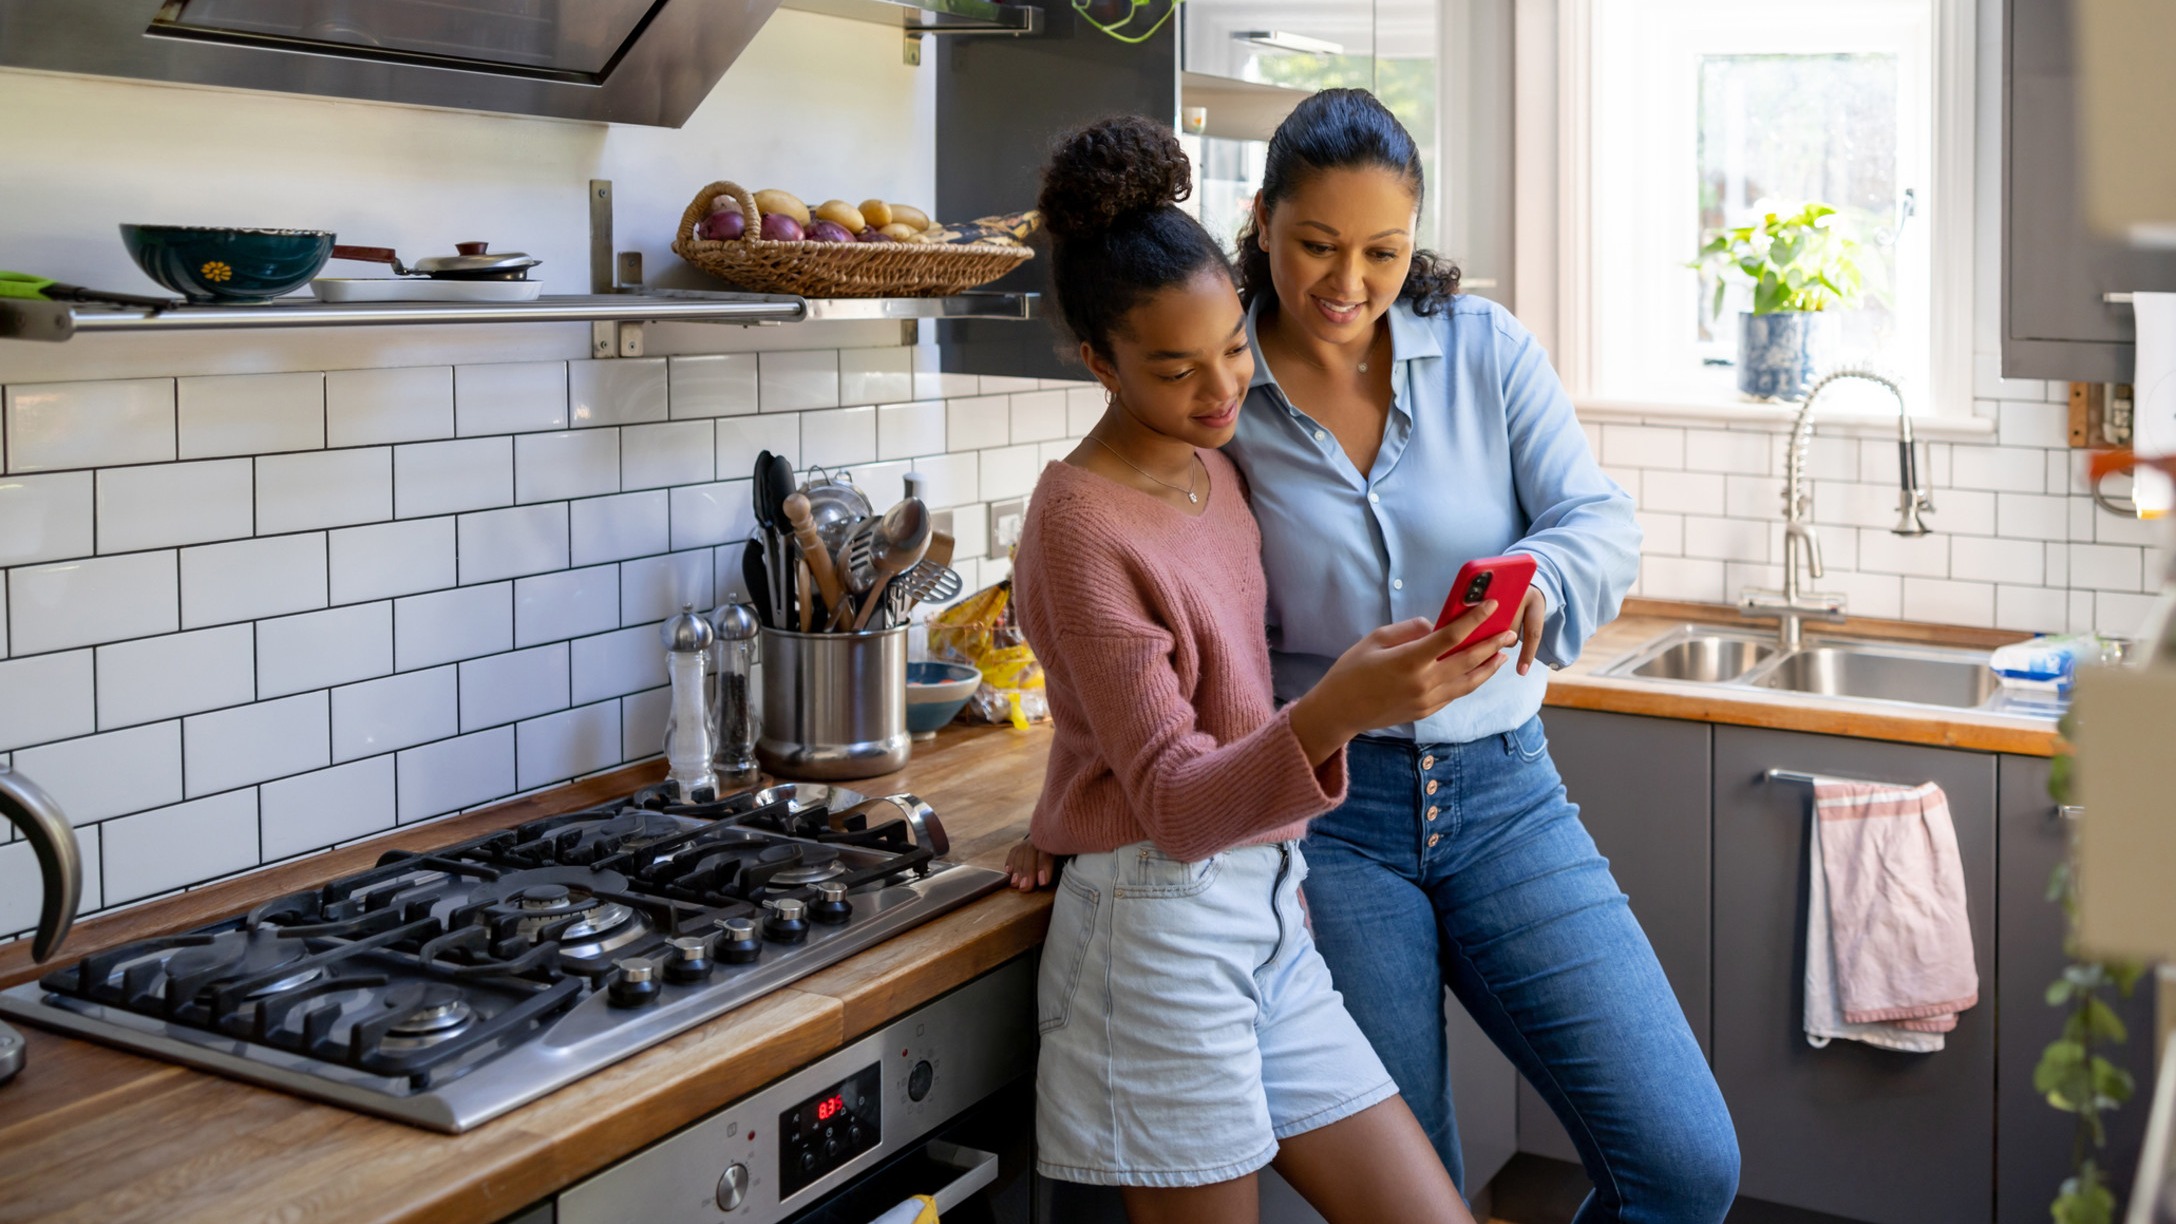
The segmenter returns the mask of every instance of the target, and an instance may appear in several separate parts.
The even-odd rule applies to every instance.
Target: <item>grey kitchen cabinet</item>
[[[2063,951],[2064,921],[2059,909],[2045,898],[2050,875],[2065,853],[2068,831],[2047,793],[2049,762],[2044,758],[2005,756],[2000,761],[1997,1008],[1999,1021],[1996,1091],[1996,1125],[2001,1151],[1996,1183],[1996,1218],[1999,1224],[2046,1224],[2049,1205],[2070,1168],[2075,1116],[2055,1110],[2032,1088],[2032,1074],[2043,1048],[2060,1035],[2067,1012],[2047,1005],[2044,992],[2069,962]],[[2117,1192],[2127,1198],[2144,1137],[2152,1066],[2153,1006],[2149,979],[2130,1000],[2109,997],[2132,1036],[2111,1058],[2132,1071],[2140,1091],[2130,1104],[2105,1118],[2109,1135],[2103,1163]]]
[[[2103,293],[2176,289],[2176,251],[2147,251],[2090,231],[2077,196],[2077,102],[2073,69],[2072,9],[2078,0],[2006,0],[2003,36],[2002,369],[2004,376],[2122,383],[2131,379],[2134,325],[2130,306],[2103,302]]]
[[[1705,723],[1551,707],[1543,716],[1553,759],[1572,800],[1651,943],[1703,1051],[1711,1050],[1710,967],[1711,727]],[[1573,1162],[1580,1159],[1569,1137],[1538,1093],[1522,1081],[1519,1087],[1519,1150]]]
[[[1995,1084],[1996,758],[1990,754],[1720,725],[1714,729],[1713,992],[1712,1062],[1741,1139],[1741,1196],[1881,1224],[1989,1220],[1993,1211]],[[1801,1028],[1810,788],[1764,777],[1770,768],[1906,784],[1934,781],[1947,793],[1964,870],[1982,1002],[1963,1014],[1941,1053],[1905,1055],[1843,1040],[1815,1050]]]

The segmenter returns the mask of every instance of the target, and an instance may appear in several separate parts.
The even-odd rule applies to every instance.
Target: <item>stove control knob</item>
[[[654,1002],[660,994],[661,987],[657,980],[653,963],[640,957],[615,961],[616,972],[608,988],[609,1001],[616,1006],[635,1007]]]
[[[718,920],[720,931],[714,950],[716,958],[727,964],[744,964],[756,961],[762,953],[757,924],[752,918],[737,917]]]
[[[750,1180],[749,1171],[745,1165],[737,1162],[728,1166],[717,1185],[715,1201],[720,1210],[729,1212],[737,1210],[744,1203]]]
[[[835,881],[825,881],[815,885],[816,900],[809,906],[810,915],[818,922],[829,924],[842,924],[848,922],[852,915],[852,907],[848,899],[848,890],[845,884]]]
[[[668,980],[680,983],[694,983],[710,978],[715,969],[709,941],[700,937],[683,937],[669,940],[673,953],[664,970]]]
[[[765,935],[778,943],[795,944],[805,941],[809,928],[804,903],[796,899],[785,898],[768,902],[771,912],[764,925]]]
[[[907,1089],[911,1101],[918,1103],[925,1099],[929,1093],[933,1083],[934,1067],[927,1059],[916,1061],[909,1074]]]

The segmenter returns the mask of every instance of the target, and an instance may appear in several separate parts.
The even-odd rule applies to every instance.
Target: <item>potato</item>
[[[879,232],[890,238],[899,241],[911,241],[919,235],[920,231],[906,224],[896,222],[878,228]]]
[[[894,203],[890,205],[893,222],[909,226],[917,232],[930,227],[930,217],[923,210],[902,204]]]
[[[811,222],[812,214],[808,207],[799,199],[790,193],[775,188],[754,192],[754,201],[760,213],[789,216],[800,226],[804,228]]]
[[[831,199],[816,207],[811,213],[815,218],[834,222],[846,230],[850,236],[870,227],[861,211],[841,200]]]
[[[874,198],[861,202],[859,209],[869,228],[879,229],[894,222],[895,218],[890,205],[884,201]]]

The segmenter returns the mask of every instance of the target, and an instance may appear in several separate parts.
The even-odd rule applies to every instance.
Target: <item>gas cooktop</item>
[[[948,846],[937,815],[911,794],[868,800],[837,788],[802,785],[743,792],[714,803],[682,804],[662,785],[590,810],[546,818],[431,853],[388,852],[373,869],[267,902],[221,922],[100,952],[0,995],[1,1014],[447,1133],[465,1130],[1001,886],[1002,872],[944,861]]]

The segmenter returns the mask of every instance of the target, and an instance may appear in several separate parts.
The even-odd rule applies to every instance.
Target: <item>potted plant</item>
[[[1801,399],[1818,368],[1829,363],[1836,327],[1833,311],[1856,307],[1864,294],[1864,278],[1858,260],[1860,244],[1844,231],[1836,209],[1815,201],[1794,212],[1768,212],[1758,224],[1709,231],[1697,258],[1689,265],[1716,280],[1708,311],[1719,316],[1728,290],[1734,283],[1751,289],[1752,310],[1740,313],[1738,384],[1740,391],[1755,398]]]

